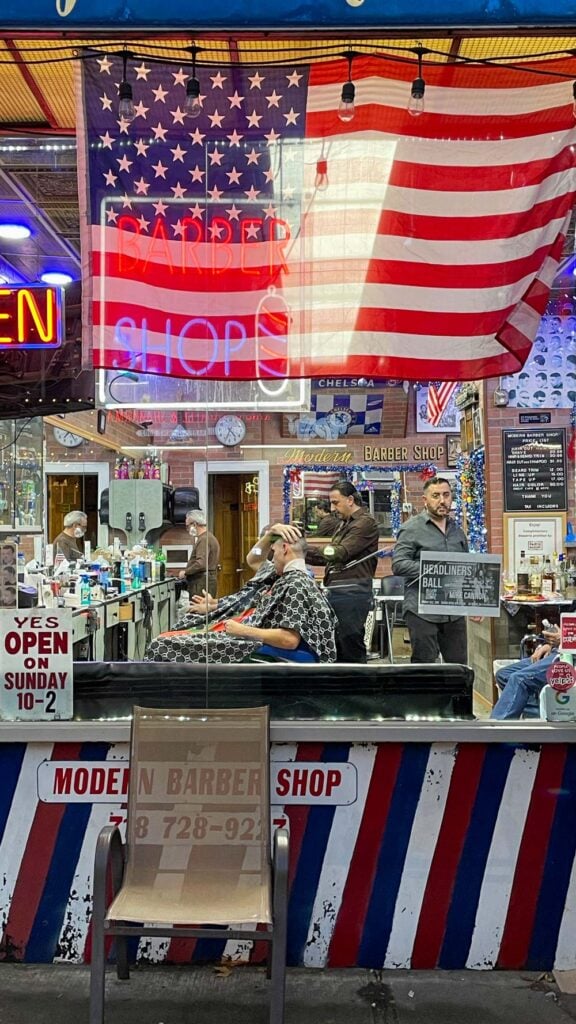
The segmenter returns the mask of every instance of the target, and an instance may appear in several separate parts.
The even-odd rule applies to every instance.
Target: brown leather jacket
[[[325,573],[324,582],[326,586],[337,585],[347,581],[352,581],[362,584],[370,583],[376,571],[377,557],[369,558],[357,565],[346,568],[346,563],[356,560],[378,550],[378,523],[365,507],[359,507],[349,519],[341,521],[328,544],[315,548],[309,548],[305,559],[312,564],[323,564],[327,566]]]

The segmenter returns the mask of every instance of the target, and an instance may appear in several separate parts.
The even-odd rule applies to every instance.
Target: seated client
[[[531,700],[538,697],[542,688],[546,685],[548,668],[558,657],[558,649],[561,639],[561,634],[558,626],[553,626],[548,630],[543,630],[543,636],[547,642],[539,646],[532,656],[502,667],[496,673],[496,682],[500,691],[500,696],[493,708],[490,719],[501,720],[520,718]]]
[[[255,606],[244,619],[231,618],[206,628],[178,630],[163,634],[152,640],[146,656],[147,661],[202,662],[234,663],[244,661],[255,655],[262,655],[290,660],[332,662],[336,660],[335,631],[335,620],[332,610],[315,583],[308,575],[304,559],[306,544],[301,537],[291,544],[278,536],[272,545],[274,569],[278,576],[269,586],[260,590]]]

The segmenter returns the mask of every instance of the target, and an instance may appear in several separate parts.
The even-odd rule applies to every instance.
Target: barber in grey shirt
[[[452,493],[449,481],[438,476],[426,481],[423,490],[424,510],[407,521],[401,528],[394,550],[392,565],[394,574],[405,577],[405,596],[403,610],[404,619],[409,630],[412,649],[411,662],[416,663],[430,663],[436,661],[440,652],[445,662],[467,664],[466,618],[459,616],[418,614],[418,584],[420,572],[420,555],[422,551],[453,552],[468,552],[468,542],[464,531],[448,518],[452,502]]]

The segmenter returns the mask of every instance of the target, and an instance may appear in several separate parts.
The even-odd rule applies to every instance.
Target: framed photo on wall
[[[444,433],[457,431],[459,428],[461,413],[455,403],[454,398],[452,398],[443,412],[439,424],[435,426],[428,419],[427,414],[428,392],[428,387],[421,387],[415,392],[416,400],[416,432],[427,432]]]
[[[468,448],[466,426],[466,421],[464,416],[462,416],[460,422],[460,445],[462,453],[467,453],[469,449]]]
[[[462,453],[461,436],[460,434],[446,434],[446,445],[447,467],[450,468],[456,468],[458,460]]]
[[[478,448],[482,446],[484,442],[483,439],[483,431],[482,416],[480,408],[476,408],[473,412],[473,426],[474,448]]]

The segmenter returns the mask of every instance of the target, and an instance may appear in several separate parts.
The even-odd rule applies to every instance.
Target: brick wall
[[[137,426],[118,415],[108,416],[105,434],[101,437],[97,432],[97,411],[86,411],[67,415],[65,418],[51,417],[45,423],[46,461],[75,463],[94,462],[107,462],[113,467],[117,453],[116,449],[124,445],[134,445],[140,443],[137,433]],[[65,448],[54,439],[54,425],[63,428],[73,433],[79,433],[85,438],[82,444],[75,448]]]
[[[490,550],[494,553],[504,553],[503,538],[503,521],[504,509],[502,429],[520,429],[519,412],[526,411],[511,407],[497,408],[493,406],[493,393],[498,385],[498,381],[487,381],[486,386],[486,439],[487,521]],[[574,520],[575,512],[575,493],[574,464],[568,460],[568,520]],[[566,409],[551,410],[551,427],[567,427],[567,437],[570,438],[570,411]]]
[[[281,413],[271,413],[247,420],[247,431],[243,444],[263,446],[243,452],[238,448],[229,449],[221,448],[205,451],[166,452],[165,458],[169,466],[169,481],[174,486],[193,485],[193,464],[204,459],[222,462],[222,471],[226,472],[226,462],[240,460],[268,460],[270,464],[270,516],[272,520],[282,519],[283,510],[283,471],[286,453],[302,446],[282,434]],[[443,448],[443,453],[433,461],[439,468],[446,469],[445,433],[415,433],[415,392],[410,389],[407,417],[403,390],[391,388],[385,391],[385,404],[388,408],[387,422],[391,423],[396,414],[403,429],[406,423],[406,436],[401,436],[395,427],[389,435],[358,437],[345,437],[341,439],[347,449],[333,449],[335,456],[345,451],[351,454],[350,464],[370,464],[374,469],[382,465],[396,467],[395,459],[382,461],[365,459],[365,446],[407,450],[406,458],[400,461],[409,464],[430,460],[425,457],[415,455],[413,448],[418,445],[424,448]],[[405,478],[405,493],[402,500],[412,502],[417,510],[421,509],[422,481],[417,473],[406,473]],[[207,438],[208,444],[215,444],[214,437],[209,433]],[[321,451],[324,446],[318,440],[314,445]],[[281,444],[281,448],[266,447]]]

